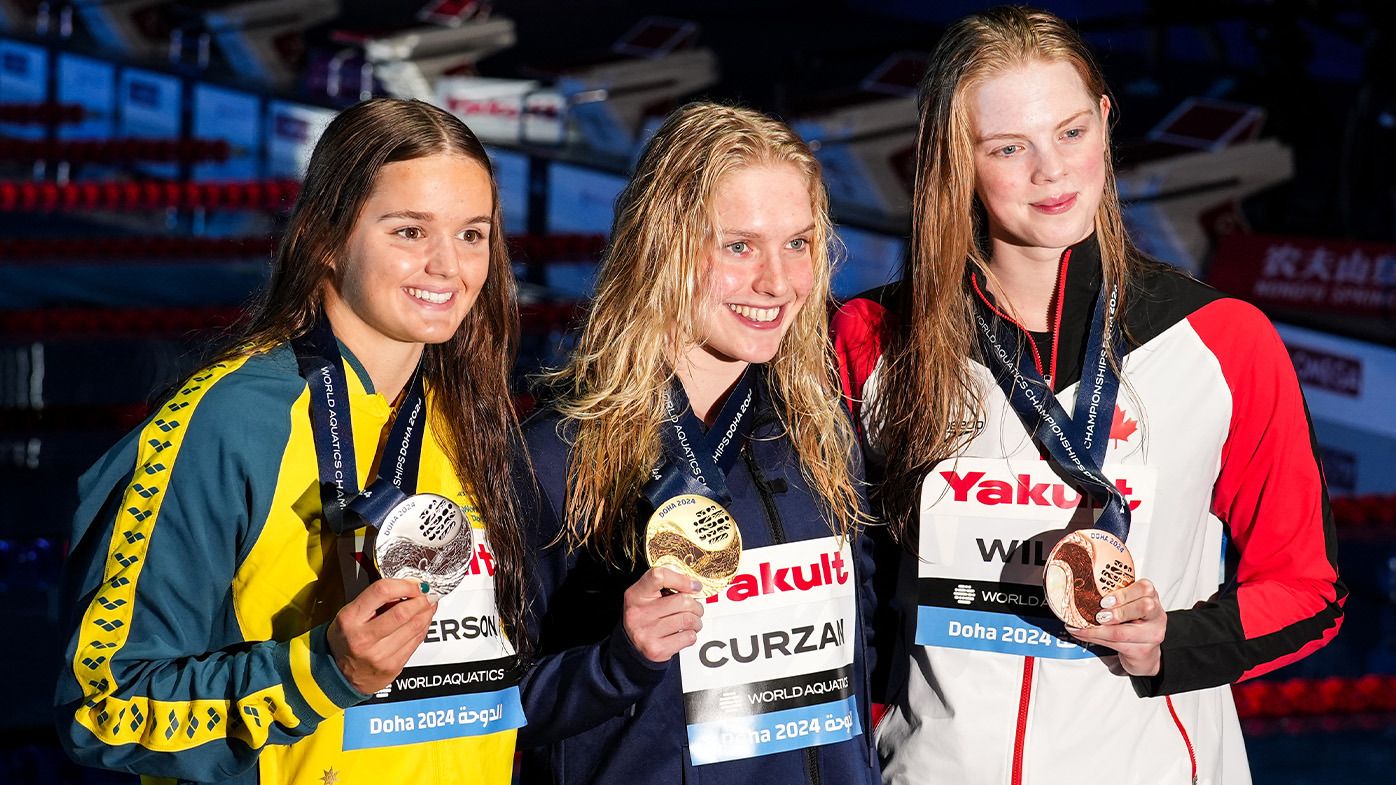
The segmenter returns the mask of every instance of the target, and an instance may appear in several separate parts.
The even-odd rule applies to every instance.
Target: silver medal
[[[447,498],[436,494],[423,493],[408,497],[388,513],[377,533],[373,549],[375,566],[382,577],[425,582],[430,585],[430,593],[444,597],[463,581],[470,563],[473,543],[472,529],[459,505]]]

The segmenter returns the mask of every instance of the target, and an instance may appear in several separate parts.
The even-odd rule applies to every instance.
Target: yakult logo
[[[1091,504],[1089,498],[1062,482],[1033,482],[1031,474],[1019,473],[1008,480],[987,478],[986,471],[972,471],[961,474],[955,471],[941,471],[940,475],[946,482],[952,493],[955,502],[974,502],[982,506],[1011,505],[1075,509],[1084,503]],[[1131,510],[1137,510],[1142,501],[1129,499],[1135,490],[1126,479],[1116,479],[1114,483],[1129,504]]]
[[[495,561],[492,552],[487,545],[481,543],[476,546],[467,574],[472,575],[485,575],[492,578],[495,573]]]
[[[714,603],[723,598],[734,603],[761,596],[796,591],[806,591],[825,586],[844,585],[851,579],[842,552],[834,551],[822,553],[817,561],[801,565],[778,566],[768,561],[760,563],[753,573],[740,573],[734,577],[727,589],[706,599],[706,603]]]

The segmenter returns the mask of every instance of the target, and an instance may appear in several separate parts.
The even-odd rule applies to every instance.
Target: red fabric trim
[[[1035,343],[1028,334],[1029,332],[1023,325],[998,308],[989,300],[980,287],[977,279],[971,274],[971,281],[974,291],[984,304],[997,315],[1022,331],[1033,356],[1034,362],[1039,374],[1044,373],[1044,365]]]
[[[1191,779],[1194,784],[1198,781],[1198,769],[1195,751],[1185,727],[1177,713],[1170,696],[1165,697],[1168,710],[1179,732],[1186,747],[1190,761],[1191,769]]]
[[[1236,602],[1245,639],[1253,640],[1323,613],[1337,598],[1336,546],[1301,390],[1286,348],[1268,320],[1253,306],[1231,298],[1210,303],[1188,317],[1189,323],[1216,358],[1231,394],[1233,414],[1213,492],[1212,512],[1226,524],[1240,554],[1237,572]],[[1255,676],[1306,656],[1337,634],[1341,620],[1295,652],[1258,665],[1245,672],[1243,678]]]
[[[1051,380],[1049,387],[1054,391],[1058,388],[1056,371],[1060,338],[1060,329],[1064,307],[1065,291],[1071,251],[1069,247],[1063,254],[1059,267],[1059,274],[1056,289],[1054,293],[1055,317],[1051,326],[1052,331],[1051,356],[1048,374]]]
[[[1032,676],[1034,668],[1035,658],[1031,657],[1025,657],[1015,738],[1011,777],[1011,785],[1021,785],[1023,774],[1023,759],[1031,695]]]
[[[876,366],[881,355],[882,343],[881,336],[889,313],[882,304],[869,299],[855,298],[838,308],[832,316],[830,325],[843,393],[857,424],[861,427],[861,409],[864,385]]]

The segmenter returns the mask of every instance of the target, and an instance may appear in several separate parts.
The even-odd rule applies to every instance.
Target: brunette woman
[[[517,327],[514,290],[489,159],[470,129],[444,111],[416,101],[371,100],[344,111],[323,132],[273,265],[271,280],[245,329],[82,478],[75,545],[66,580],[69,640],[56,700],[61,737],[76,761],[174,782],[509,783],[516,728],[522,723],[512,640],[523,640],[522,537],[512,495],[494,479],[506,473],[517,432],[507,385]],[[454,535],[450,564],[403,579],[377,578],[372,566],[378,526],[412,520]],[[463,636],[462,619],[473,619],[486,636]],[[387,498],[386,512],[369,502]]]

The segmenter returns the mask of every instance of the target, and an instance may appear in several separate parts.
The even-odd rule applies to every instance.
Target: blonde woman
[[[1247,762],[1229,683],[1268,672],[1312,652],[1337,634],[1346,592],[1337,578],[1331,517],[1296,376],[1277,334],[1260,312],[1140,255],[1125,236],[1110,158],[1109,121],[1112,103],[1102,76],[1076,32],[1047,12],[1004,7],[966,18],[946,31],[923,84],[912,244],[902,281],[892,289],[855,298],[835,319],[836,340],[850,397],[861,403],[865,428],[887,468],[880,494],[889,522],[918,557],[904,559],[898,595],[907,620],[895,661],[892,705],[877,734],[889,782],[1062,783],[1248,782]],[[1083,591],[1067,625],[1047,610],[1044,565],[1057,543],[1080,588],[1099,582],[1103,596]],[[1125,542],[1140,581],[1112,591],[1109,576],[1090,570],[1089,556],[1109,535]],[[1221,575],[1227,542],[1236,557]]]
[[[825,327],[831,231],[819,168],[806,145],[786,126],[753,111],[698,103],[671,114],[650,143],[617,206],[611,245],[599,276],[597,293],[571,362],[553,378],[556,403],[525,428],[539,487],[522,487],[523,506],[534,505],[537,583],[533,603],[539,657],[523,689],[529,722],[520,745],[537,747],[525,760],[524,781],[577,783],[776,782],[867,783],[879,779],[867,715],[867,538],[855,535],[863,511],[851,424],[841,406]],[[743,548],[732,583],[717,591],[665,568],[647,569],[644,532],[651,513],[687,493],[725,508],[736,522]]]

